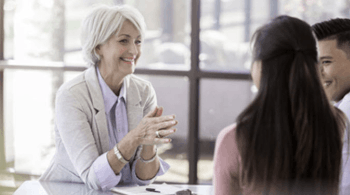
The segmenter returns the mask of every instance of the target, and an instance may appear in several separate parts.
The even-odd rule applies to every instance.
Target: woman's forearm
[[[123,158],[128,161],[129,160],[130,160],[135,153],[136,150],[139,144],[138,144],[137,140],[134,139],[132,133],[128,134],[118,143],[118,149]],[[124,163],[118,159],[114,151],[114,149],[111,149],[107,154],[107,158],[110,165],[114,172],[118,175],[123,167],[125,166],[125,163]]]
[[[174,115],[162,116],[157,115],[158,111],[161,110],[159,115],[161,115],[162,109],[157,107],[152,111],[147,114],[141,121],[137,127],[129,132],[118,144],[117,147],[124,160],[122,160],[118,159],[113,149],[108,152],[107,157],[111,167],[117,175],[125,165],[126,161],[130,160],[135,153],[138,146],[143,145],[143,148],[141,152],[141,159],[136,161],[136,165],[135,172],[137,177],[142,180],[147,180],[153,178],[157,173],[159,169],[160,165],[159,159],[156,154],[156,144],[168,143],[172,140],[164,137],[173,134],[177,129],[170,129],[177,124],[177,122]]]
[[[153,158],[155,155],[155,159],[151,162],[146,163],[139,159],[136,163],[136,166],[135,171],[138,178],[142,180],[147,180],[151,179],[156,176],[156,175],[158,172],[160,165],[160,164],[156,151],[156,146],[152,145],[144,145],[141,154],[141,158],[145,160],[146,161]]]

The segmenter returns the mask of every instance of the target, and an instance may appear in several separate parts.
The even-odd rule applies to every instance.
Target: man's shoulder
[[[347,94],[337,103],[335,104],[340,110],[342,107],[345,108],[350,109],[350,92]]]
[[[338,108],[343,112],[344,112],[349,120],[350,120],[350,93],[346,94],[340,102],[335,105]]]

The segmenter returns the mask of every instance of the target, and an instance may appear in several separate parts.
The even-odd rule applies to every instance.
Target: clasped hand
[[[176,132],[176,128],[172,128],[179,122],[175,120],[175,115],[173,115],[161,116],[163,112],[163,107],[159,107],[157,106],[154,110],[150,112],[144,117],[136,128],[135,131],[137,131],[137,135],[140,142],[140,145],[152,145],[164,143],[168,143],[172,140],[168,138],[164,138]]]

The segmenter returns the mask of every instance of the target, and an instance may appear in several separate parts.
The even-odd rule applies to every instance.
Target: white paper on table
[[[150,184],[152,185],[142,186],[128,186],[114,187],[110,189],[113,192],[115,192],[119,194],[128,195],[175,195],[177,191],[179,191],[183,190],[182,188],[173,186],[172,185],[162,184]],[[159,192],[161,193],[155,192],[146,191],[146,188],[153,188],[157,191],[161,191]]]

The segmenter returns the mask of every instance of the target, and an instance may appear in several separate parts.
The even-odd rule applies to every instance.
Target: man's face
[[[327,95],[329,99],[337,102],[341,100],[350,90],[350,61],[347,57],[345,51],[337,47],[337,40],[323,40],[318,42],[318,49],[320,68],[322,78],[322,82]]]

